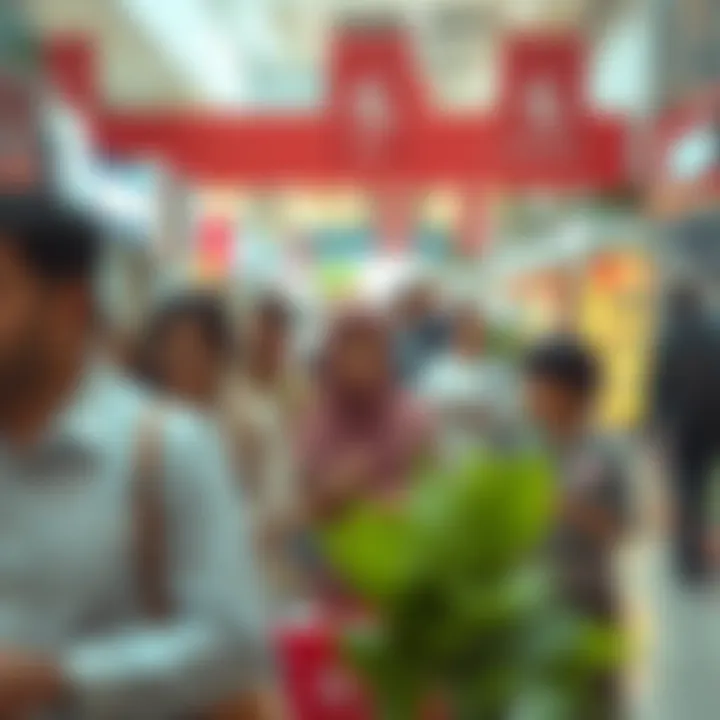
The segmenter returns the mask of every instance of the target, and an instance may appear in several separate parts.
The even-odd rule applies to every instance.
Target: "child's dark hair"
[[[168,331],[178,324],[186,321],[195,324],[200,331],[203,341],[210,350],[220,358],[230,355],[234,348],[230,322],[226,308],[222,298],[215,294],[202,291],[190,291],[172,297],[161,304],[152,316],[145,330],[136,360],[137,376],[153,385],[157,382],[152,361],[155,348],[164,340]]]
[[[592,399],[597,392],[601,383],[601,374],[596,356],[580,339],[571,335],[562,335],[544,339],[529,349],[526,355],[524,365],[525,373],[529,378],[549,381],[567,389],[580,398],[586,400]]]
[[[287,330],[294,320],[293,311],[290,304],[281,294],[273,292],[269,292],[259,298],[254,308],[255,313],[258,319],[264,323],[280,330]]]
[[[195,323],[200,330],[203,340],[212,351],[222,355],[232,347],[229,319],[222,298],[214,294],[207,292],[198,291],[185,293],[172,298],[162,305],[155,315],[151,324],[151,335],[158,340],[164,335],[166,331],[179,322],[188,321]]]
[[[92,281],[99,266],[101,251],[101,239],[99,227],[89,215],[71,207],[61,201],[39,193],[23,194],[0,194],[0,242],[14,247],[32,272],[43,279],[61,281]]]

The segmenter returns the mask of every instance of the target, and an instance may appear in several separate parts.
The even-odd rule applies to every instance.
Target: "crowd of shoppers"
[[[710,535],[710,485],[720,446],[718,419],[720,415],[720,327],[698,288],[683,280],[669,294],[667,311],[658,346],[651,391],[651,427],[656,444],[663,448],[668,461],[671,497],[676,516],[673,520],[677,572],[684,582],[692,585],[706,581],[711,570]]]
[[[612,583],[606,567],[625,518],[623,474],[594,431],[591,417],[601,376],[591,353],[574,337],[551,338],[529,352],[523,373],[489,352],[485,319],[476,306],[445,309],[427,283],[409,289],[394,308],[384,313],[361,305],[337,309],[326,328],[312,365],[294,356],[295,317],[292,305],[280,295],[264,294],[239,311],[208,290],[184,290],[163,301],[149,313],[146,328],[122,354],[112,354],[97,326],[93,284],[100,253],[100,235],[87,219],[45,197],[0,197],[0,510],[7,519],[0,527],[0,718],[173,718],[227,703],[243,703],[247,719],[277,717],[278,707],[267,700],[276,682],[267,618],[293,602],[337,589],[312,543],[312,528],[334,520],[359,501],[399,505],[417,470],[489,443],[529,418],[557,462],[561,501],[553,551],[576,607],[605,618],[613,617]]]

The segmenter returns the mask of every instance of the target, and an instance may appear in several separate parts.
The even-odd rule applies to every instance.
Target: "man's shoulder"
[[[110,372],[105,375],[103,383],[104,388],[103,397],[106,405],[114,412],[123,412],[127,417],[130,426],[138,431],[153,425],[157,424],[166,452],[183,455],[189,447],[196,449],[210,436],[216,433],[216,424],[212,418],[184,403],[159,395],[140,383],[117,372]]]
[[[169,449],[177,451],[181,455],[185,454],[188,447],[198,450],[203,450],[208,442],[217,440],[220,436],[219,425],[216,419],[185,404],[175,401],[160,400],[160,411]],[[152,407],[152,399],[149,406]]]

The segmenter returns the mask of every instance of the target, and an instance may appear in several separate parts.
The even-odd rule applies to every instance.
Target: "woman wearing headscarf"
[[[388,503],[399,500],[417,468],[427,457],[433,444],[434,434],[430,417],[416,400],[406,394],[399,383],[393,358],[393,348],[389,328],[383,318],[368,311],[357,310],[343,313],[331,326],[319,369],[317,404],[303,430],[301,445],[301,469],[311,516],[319,521],[335,516],[356,501],[369,499]]]

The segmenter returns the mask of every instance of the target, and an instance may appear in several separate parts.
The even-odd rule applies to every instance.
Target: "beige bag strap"
[[[134,549],[135,577],[143,611],[147,618],[156,620],[168,618],[173,610],[168,578],[167,528],[163,487],[163,441],[164,415],[162,407],[154,406],[148,407],[139,423],[133,481]],[[259,720],[270,716],[264,705],[265,699],[261,700],[253,694],[241,694],[198,714],[198,720]]]
[[[164,414],[161,407],[155,404],[145,410],[139,424],[134,469],[132,480],[134,524],[134,566],[135,580],[143,611],[150,619],[161,619],[167,617],[171,611],[171,603],[168,579],[167,527],[163,491],[163,434]]]

